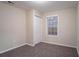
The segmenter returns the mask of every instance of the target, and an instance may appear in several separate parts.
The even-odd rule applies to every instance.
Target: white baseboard
[[[21,45],[10,48],[3,51],[0,51],[0,55],[1,54],[5,52],[9,51],[22,46],[27,45],[34,47],[36,44],[35,44],[23,43],[25,44],[21,44]],[[43,41],[41,42],[52,44],[64,46],[71,47],[76,48],[72,46],[69,46],[61,44],[52,43],[50,42]],[[39,43],[40,43],[40,42],[39,41]],[[38,43],[37,42],[37,44],[38,44]],[[78,53],[79,55],[79,52]]]
[[[26,43],[22,44],[21,45],[10,48],[3,51],[0,51],[0,54],[4,53],[11,50],[15,49],[22,46],[27,45]]]
[[[63,46],[69,47],[76,48],[76,46],[72,46],[61,44],[59,44],[51,42],[42,41],[42,42],[50,44],[53,44]]]
[[[34,47],[35,45],[36,44],[32,44],[26,43],[28,45]]]
[[[33,44],[25,43],[23,44],[22,44],[18,46],[13,47],[2,51],[0,51],[0,54],[4,53],[11,50],[15,49],[22,46],[27,45],[34,47],[36,44]]]
[[[34,43],[34,46],[40,43],[41,42],[36,42],[38,43]]]

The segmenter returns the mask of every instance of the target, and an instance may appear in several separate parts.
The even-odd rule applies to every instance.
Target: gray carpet
[[[15,49],[2,54],[0,54],[0,57],[77,57],[78,56],[76,48],[65,47],[63,46],[56,45],[44,43],[42,43],[42,42],[38,44],[34,47],[33,47],[26,45]]]

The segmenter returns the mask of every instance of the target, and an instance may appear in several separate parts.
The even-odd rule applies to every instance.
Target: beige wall
[[[38,12],[39,11],[33,10],[34,9],[28,11],[14,7],[0,2],[0,40],[1,38],[0,43],[0,53],[2,53],[6,51],[10,50],[22,45],[27,44],[33,46],[34,46],[34,34],[33,29],[34,31],[33,27],[33,23],[34,21],[33,20],[34,14],[39,15],[41,14]]]
[[[27,33],[27,40],[28,38],[27,42],[29,45],[33,45],[33,10],[29,10],[27,14],[27,31],[28,35]]]
[[[43,28],[42,26],[43,32],[42,30],[43,36],[43,42],[45,42],[53,44],[62,45],[72,47],[76,47],[76,42],[77,44],[76,39],[76,8],[70,8],[68,9],[60,10],[47,13],[45,13],[42,21],[42,24]],[[46,18],[45,17],[50,15],[58,15],[59,17],[58,31],[58,36],[55,36],[49,37],[46,32]]]
[[[18,46],[25,44],[27,39],[26,38],[26,11],[18,8],[16,8],[12,6],[10,6],[6,4],[4,4],[0,2],[0,52],[3,52],[9,49],[11,49]]]

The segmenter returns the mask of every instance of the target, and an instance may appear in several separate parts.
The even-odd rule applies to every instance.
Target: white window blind
[[[58,29],[57,30],[58,22],[58,16],[50,16],[48,17],[47,18],[47,23],[48,31],[48,35],[57,35],[57,31]]]

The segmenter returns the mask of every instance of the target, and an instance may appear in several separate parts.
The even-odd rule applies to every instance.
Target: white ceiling
[[[14,6],[16,6],[16,7],[24,8],[24,9],[28,10],[33,8],[39,10],[40,12],[50,12],[50,11],[60,10],[60,9],[65,9],[65,8],[72,8],[72,7],[76,7],[77,6],[77,1],[46,1],[47,2],[41,3],[39,0],[38,2],[34,2],[34,1],[12,1],[14,3]],[[7,1],[3,3],[9,3]],[[39,2],[39,3],[38,2]]]

